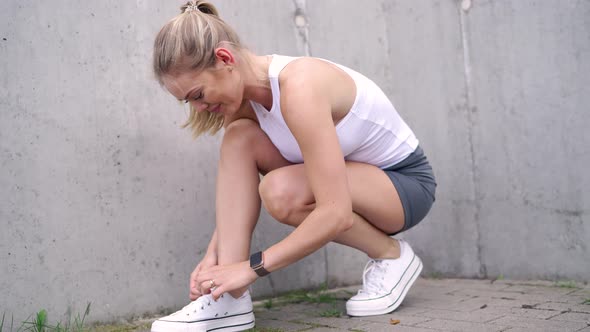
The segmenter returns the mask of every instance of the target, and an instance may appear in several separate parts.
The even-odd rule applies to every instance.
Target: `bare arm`
[[[306,175],[315,199],[315,208],[307,217],[289,236],[264,251],[265,268],[271,272],[293,263],[317,250],[351,227],[353,214],[344,158],[340,147],[334,124],[333,115],[335,109],[343,109],[334,106],[337,101],[350,96],[341,90],[336,79],[328,74],[324,67],[318,64],[301,63],[297,60],[286,68],[281,75],[281,109],[286,122],[296,139],[303,154]],[[198,274],[197,281],[203,289],[215,284],[212,294],[215,300],[225,292],[239,289],[252,283],[259,277],[250,267],[248,261],[225,265],[218,265],[204,270]]]
[[[332,117],[332,105],[329,95],[325,90],[327,85],[323,73],[312,67],[299,65],[290,72],[297,72],[281,83],[281,109],[286,122],[294,135],[303,154],[305,172],[316,201],[316,208],[290,235],[265,251],[265,268],[270,271],[276,270],[288,265],[310,254],[334,239],[338,235],[352,226],[352,205],[347,181],[345,164]]]

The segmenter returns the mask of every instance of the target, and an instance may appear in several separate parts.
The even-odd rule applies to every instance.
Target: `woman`
[[[333,241],[361,250],[371,257],[363,275],[363,288],[346,303],[347,313],[353,316],[377,315],[395,311],[422,269],[422,264],[407,242],[389,237],[415,225],[425,216],[434,201],[435,183],[432,170],[412,131],[401,118],[381,89],[366,77],[350,69],[321,59],[255,55],[242,46],[235,32],[218,17],[217,11],[209,2],[191,1],[182,7],[182,13],[162,27],[155,41],[153,66],[157,79],[177,99],[190,104],[191,112],[187,124],[197,136],[205,132],[214,133],[224,127],[218,168],[216,196],[216,226],[206,254],[190,276],[190,304],[176,313],[153,322],[152,331],[244,330],[254,326],[254,317],[248,288],[256,279],[295,262]],[[261,201],[275,220],[296,227],[288,237],[263,251],[250,255],[251,236],[258,218]]]

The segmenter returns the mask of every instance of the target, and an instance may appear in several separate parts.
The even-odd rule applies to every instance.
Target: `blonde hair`
[[[219,17],[217,9],[210,3],[203,1],[190,1],[181,7],[181,13],[165,24],[157,35],[154,43],[153,56],[153,71],[158,81],[162,86],[164,76],[177,74],[186,70],[203,70],[213,67],[216,62],[215,49],[222,42],[226,43],[233,47],[236,52],[241,52],[243,47],[236,32]],[[196,112],[191,104],[189,118],[182,126],[182,128],[191,127],[194,138],[206,132],[215,135],[223,126],[223,115],[206,112]]]

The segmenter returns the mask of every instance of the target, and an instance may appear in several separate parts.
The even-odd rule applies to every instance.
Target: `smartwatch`
[[[263,255],[262,251],[260,251],[255,253],[250,256],[250,267],[256,272],[258,276],[262,277],[268,275],[270,272],[265,269],[264,266],[264,262]]]

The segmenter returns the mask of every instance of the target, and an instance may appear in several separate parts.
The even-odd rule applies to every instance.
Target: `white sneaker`
[[[151,332],[186,332],[225,331],[243,331],[254,327],[255,321],[250,294],[247,290],[242,296],[237,299],[228,294],[224,294],[215,302],[209,293],[209,295],[203,295],[180,310],[168,316],[161,318],[152,323]]]
[[[363,288],[346,303],[347,314],[351,316],[365,316],[386,314],[395,310],[401,303],[405,297],[408,291],[419,275],[422,270],[422,263],[419,257],[413,251],[407,242],[399,239],[401,253],[399,259],[392,259],[370,260],[365,267],[363,275]]]

